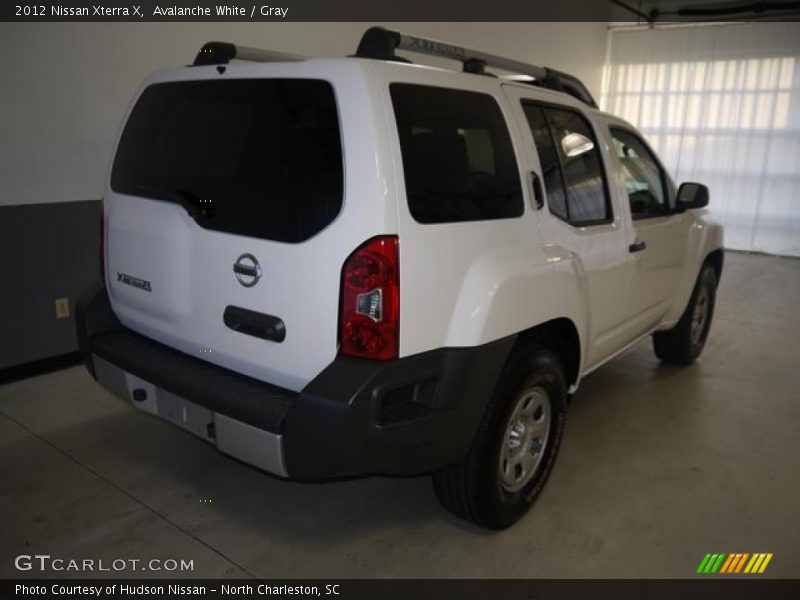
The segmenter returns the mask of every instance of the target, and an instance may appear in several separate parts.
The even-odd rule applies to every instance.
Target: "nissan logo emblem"
[[[245,287],[252,287],[258,282],[262,275],[262,270],[256,258],[252,254],[246,253],[238,257],[233,266],[235,276],[239,283]]]

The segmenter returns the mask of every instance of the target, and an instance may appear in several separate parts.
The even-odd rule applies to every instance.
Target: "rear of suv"
[[[632,128],[597,111],[582,83],[565,74],[376,28],[366,33],[354,58],[309,59],[216,43],[206,44],[192,66],[158,72],[143,84],[121,131],[103,206],[103,280],[79,302],[79,341],[89,370],[102,385],[136,405],[213,443],[222,451],[279,476],[312,480],[371,474],[407,475],[433,472],[437,496],[450,511],[486,527],[505,528],[523,515],[546,481],[561,439],[568,393],[576,391],[580,376],[652,332],[664,361],[692,362],[706,340],[721,263],[721,231],[686,209],[704,206],[703,186],[674,191],[658,160],[642,161],[647,150],[623,138],[616,168],[632,177],[613,192],[611,127]],[[463,73],[408,64],[393,53],[398,47],[461,60]],[[670,223],[660,230],[634,228],[637,216],[614,205],[626,192]],[[631,253],[628,234],[650,236],[658,256],[653,266]],[[486,64],[506,70],[533,72],[535,87],[485,75]],[[542,133],[552,139],[561,131],[560,156],[542,146]],[[629,310],[630,293],[645,309]]]

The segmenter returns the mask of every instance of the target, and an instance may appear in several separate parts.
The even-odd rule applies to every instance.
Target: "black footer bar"
[[[81,598],[120,599],[161,598],[199,598],[211,600],[241,598],[277,599],[324,598],[331,600],[495,600],[573,600],[577,599],[650,600],[712,600],[718,598],[729,600],[749,599],[794,600],[800,597],[800,580],[742,578],[718,576],[685,580],[474,580],[453,579],[433,580],[343,580],[327,579],[283,580],[216,580],[168,579],[150,580],[75,579],[3,580],[0,595],[3,599],[20,598],[46,598],[75,600]]]

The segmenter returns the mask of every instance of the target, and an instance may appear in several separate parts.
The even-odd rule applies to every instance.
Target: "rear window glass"
[[[313,236],[333,221],[341,209],[343,198],[343,168],[339,124],[333,89],[327,82],[316,80],[282,79],[250,79],[242,80],[174,82],[150,85],[140,96],[123,131],[112,171],[111,186],[115,192],[175,202],[183,205],[203,228],[284,242],[301,242]]]
[[[397,83],[390,86],[400,141],[408,203],[413,218],[422,224],[510,218],[522,216],[524,209],[519,172],[507,126],[497,103],[491,96],[481,93],[419,85]]]

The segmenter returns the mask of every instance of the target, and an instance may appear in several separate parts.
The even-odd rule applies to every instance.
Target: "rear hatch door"
[[[146,86],[134,105],[120,138],[106,198],[106,279],[114,311],[126,326],[180,350],[245,374],[298,390],[335,356],[341,252],[323,232],[339,215],[343,202],[344,173],[341,134],[334,88],[328,81],[310,78],[226,78],[160,82]]]

